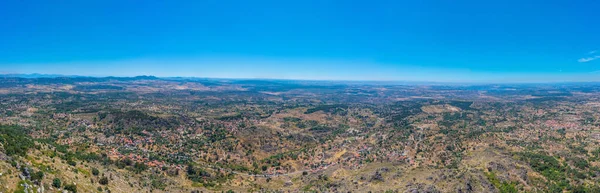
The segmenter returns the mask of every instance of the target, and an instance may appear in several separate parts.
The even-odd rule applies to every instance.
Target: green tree
[[[140,173],[148,168],[144,163],[136,162],[134,165],[134,170],[136,173]]]
[[[61,180],[58,178],[54,178],[52,184],[52,186],[56,188],[60,188],[62,183],[61,184]]]
[[[100,184],[103,185],[107,185],[109,181],[107,177],[102,177],[99,181]]]
[[[34,181],[38,181],[38,182],[42,180],[44,176],[44,173],[41,171],[37,171],[39,172],[33,172],[35,173],[31,174],[31,180]]]
[[[66,184],[65,186],[64,184],[64,189],[68,191],[70,191],[74,193],[77,193],[77,186],[73,184]]]
[[[99,174],[99,170],[95,168],[92,168],[92,173],[93,175],[98,176]]]

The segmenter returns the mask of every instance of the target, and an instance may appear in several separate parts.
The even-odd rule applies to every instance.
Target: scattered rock
[[[493,161],[489,163],[488,164],[488,171],[491,172],[495,171],[502,172],[506,172],[507,170],[505,166],[499,163],[493,162]]]
[[[406,192],[409,193],[439,193],[440,191],[433,185],[428,185],[420,183],[412,184],[414,183],[408,183],[407,186],[408,188]]]
[[[379,182],[383,182],[384,180],[384,179],[380,172],[378,171],[376,171],[374,175],[370,177],[372,178],[368,181],[370,182],[379,181]]]

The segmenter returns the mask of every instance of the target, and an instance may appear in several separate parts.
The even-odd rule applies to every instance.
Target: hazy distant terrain
[[[541,84],[451,85],[438,83],[355,82],[272,80],[133,77],[74,77],[36,75],[28,77],[16,76],[0,76],[0,192],[59,192],[64,190],[84,192],[369,192],[600,192],[600,83]]]

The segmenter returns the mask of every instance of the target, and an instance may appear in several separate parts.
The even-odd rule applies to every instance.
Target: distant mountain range
[[[350,80],[311,80],[289,79],[248,78],[218,78],[196,77],[158,77],[150,75],[128,76],[91,76],[73,75],[51,74],[43,74],[39,73],[23,74],[14,73],[12,74],[0,74],[0,78],[24,78],[28,79],[45,78],[59,78],[88,79],[97,81],[102,80],[114,79],[121,80],[160,80],[158,79],[176,81],[211,81],[235,83],[251,83],[258,82],[263,83],[267,82],[288,83],[313,84],[341,84],[350,85],[354,84],[365,85],[422,85],[437,86],[435,85],[456,86],[491,85],[569,85],[573,84],[580,85],[587,85],[589,84],[596,85],[600,84],[600,82],[590,81],[592,82],[563,82],[515,83],[484,83],[486,82],[479,83],[463,82],[465,83],[453,82],[418,81],[368,81],[364,80],[360,81]]]
[[[72,76],[68,75],[52,74],[47,74],[33,73],[31,74],[0,74],[0,77],[10,77],[29,78],[47,78],[66,77],[82,77],[73,75]]]
[[[104,76],[91,76],[71,75],[51,74],[50,74],[31,73],[33,74],[0,74],[0,77],[5,77],[26,78],[128,78],[149,79],[159,79],[158,77],[152,76],[148,76],[144,75],[132,77],[124,77]]]

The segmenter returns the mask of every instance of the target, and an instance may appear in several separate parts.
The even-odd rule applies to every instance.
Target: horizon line
[[[209,77],[187,76],[160,76],[144,74],[128,76],[98,75],[77,75],[55,74],[33,73],[0,73],[0,77],[10,77],[30,79],[43,78],[59,78],[63,77],[70,78],[125,78],[148,77],[152,77],[160,79],[172,79],[176,78],[181,79],[203,79],[226,80],[262,80],[266,81],[270,80],[275,81],[304,81],[327,82],[345,82],[358,83],[362,82],[377,83],[399,83],[432,84],[450,84],[454,85],[461,84],[473,85],[500,84],[557,84],[580,83],[600,83],[598,80],[582,81],[531,81],[511,82],[489,81],[432,81],[402,80],[345,80],[339,79],[335,80],[321,79],[305,79],[283,78],[262,78],[250,77],[246,78],[242,77],[238,78],[232,77]],[[27,77],[29,76],[35,76],[33,77]]]

